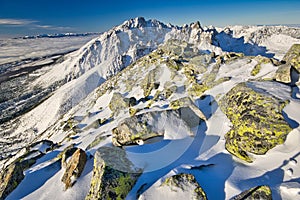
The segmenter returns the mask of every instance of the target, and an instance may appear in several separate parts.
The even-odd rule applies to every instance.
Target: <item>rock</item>
[[[36,160],[42,157],[45,154],[35,149],[36,145],[34,145],[27,148],[32,150],[27,152],[26,153],[18,158],[11,164],[1,172],[0,177],[0,200],[5,199],[20,183],[24,178],[24,171],[29,168],[36,163]]]
[[[19,163],[15,163],[10,165],[0,174],[0,200],[4,200],[19,184],[24,178],[23,170],[24,170],[21,164]]]
[[[93,176],[91,182],[90,190],[87,196],[86,195],[86,200],[103,199],[125,199],[127,195],[131,190],[135,184],[142,172],[142,170],[133,166],[132,162],[128,159],[125,151],[117,147],[102,147],[97,150],[95,154],[94,163]]]
[[[170,190],[175,191],[179,189],[185,191],[183,190],[188,190],[192,188],[194,189],[193,194],[194,198],[192,199],[203,200],[207,200],[206,195],[205,193],[198,183],[195,178],[192,174],[179,174],[168,178],[165,181],[162,185],[167,185],[172,189]]]
[[[75,179],[79,178],[81,174],[84,169],[87,159],[85,151],[84,151],[81,149],[77,149],[73,155],[72,156],[69,162],[67,163],[66,170],[61,180],[62,180],[63,183],[65,183],[65,189],[71,188],[74,183]]]
[[[74,148],[74,144],[72,144],[70,145],[61,152],[59,153],[55,159],[56,160],[58,161],[61,160],[61,164],[63,168],[66,168],[67,166],[66,160],[71,156],[75,153],[74,152],[79,148],[75,147]]]
[[[127,145],[138,144],[141,140],[144,141],[151,138],[159,136],[164,136],[166,132],[173,138],[182,137],[182,135],[189,136],[195,136],[194,131],[191,129],[198,126],[203,121],[204,115],[200,115],[203,113],[196,107],[196,108],[187,107],[183,106],[183,107],[172,110],[156,111],[139,114],[123,120],[117,127],[112,130],[113,134],[112,142],[116,146],[122,146]]]
[[[177,174],[179,175],[175,175],[168,178],[163,182],[158,181],[153,185],[145,191],[144,192],[145,189],[143,185],[138,192],[139,200],[145,200],[168,199],[185,199],[190,200],[188,199],[195,200],[206,200],[207,198],[205,193],[193,175],[189,174]]]
[[[286,54],[283,59],[283,61],[286,61],[286,63],[291,65],[292,66],[296,69],[299,74],[300,72],[300,44],[294,44],[289,50]]]
[[[221,99],[220,104],[222,110],[227,116],[233,124],[231,130],[225,135],[226,141],[226,149],[232,154],[248,162],[252,162],[252,160],[247,153],[251,153],[260,155],[264,154],[275,146],[284,142],[288,133],[292,130],[288,123],[285,120],[282,114],[282,110],[287,103],[287,101],[283,101],[269,94],[255,91],[246,85],[249,83],[241,83],[233,88]]]
[[[288,83],[292,82],[291,81],[291,66],[286,64],[284,65],[279,66],[279,67],[276,72],[275,76],[275,80],[279,82]]]
[[[113,114],[117,116],[120,112],[120,111],[125,109],[129,107],[128,102],[126,102],[122,95],[122,94],[115,92],[112,97],[110,102],[109,105],[110,110],[114,113]]]
[[[232,200],[256,200],[260,199],[267,200],[272,200],[272,196],[271,189],[270,190],[269,186],[259,186],[255,187],[243,192],[240,194],[232,198]]]

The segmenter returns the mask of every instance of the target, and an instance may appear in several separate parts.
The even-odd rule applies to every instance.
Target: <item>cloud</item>
[[[57,26],[47,25],[35,25],[34,28],[37,28],[49,30],[57,30],[62,31],[67,30],[71,30],[74,28],[68,27]]]
[[[32,24],[38,22],[36,21],[25,19],[13,19],[3,18],[1,19],[0,17],[0,25],[17,25],[22,26]]]
[[[50,25],[44,25],[39,23],[41,22],[27,19],[14,19],[4,18],[0,18],[0,27],[1,25],[10,26],[19,26],[26,27],[30,29],[40,29],[56,31],[69,31],[75,29],[71,27],[56,26]]]

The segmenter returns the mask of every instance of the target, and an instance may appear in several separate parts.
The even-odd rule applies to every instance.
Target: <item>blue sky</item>
[[[240,24],[244,25],[267,24],[300,24],[300,0],[254,0],[236,1],[228,0],[224,1],[216,0],[211,1],[207,0],[160,0],[142,1],[133,0],[129,1],[123,0],[42,0],[0,0],[0,35],[4,36],[17,35],[28,35],[44,33],[79,32],[101,32],[121,23],[125,20],[139,16],[143,16],[147,19],[154,18],[166,23],[170,23],[180,25],[199,20],[202,24],[207,25],[222,26]]]

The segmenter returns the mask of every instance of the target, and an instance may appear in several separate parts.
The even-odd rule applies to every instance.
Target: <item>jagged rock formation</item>
[[[291,130],[291,128],[282,115],[282,110],[288,102],[283,101],[275,97],[251,88],[251,84],[247,83],[242,83],[232,88],[221,101],[220,105],[223,111],[231,121],[233,125],[231,130],[226,135],[226,149],[232,154],[248,162],[252,162],[253,161],[247,153],[264,154],[269,150],[279,144],[282,144],[285,140],[287,135]]]
[[[77,149],[72,156],[69,162],[67,163],[66,170],[62,178],[62,182],[65,183],[65,189],[67,189],[72,186],[75,182],[77,178],[79,178],[81,174],[84,169],[87,159],[85,151],[81,150],[82,149]]]
[[[141,174],[142,170],[135,167],[127,157],[125,151],[117,147],[100,147],[95,154],[94,163],[93,176],[91,182],[90,190],[87,196],[86,195],[86,200],[103,199],[125,199],[127,195],[130,191]]]

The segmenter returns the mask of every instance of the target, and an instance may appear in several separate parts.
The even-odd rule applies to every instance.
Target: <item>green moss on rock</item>
[[[261,68],[261,64],[256,64],[258,65],[255,65],[251,72],[251,76],[255,76],[260,72]]]
[[[269,186],[258,186],[256,187],[255,187],[245,191],[238,195],[232,198],[232,200],[256,200],[260,199],[267,200],[272,200],[272,194],[271,190]]]
[[[291,81],[291,73],[290,75],[291,70],[291,66],[286,64],[287,65],[283,65],[279,66],[276,72],[275,76],[275,80],[279,82],[288,83],[292,82]]]
[[[188,188],[194,187],[194,195],[193,193],[194,199],[202,200],[206,200],[207,198],[205,193],[195,178],[192,174],[177,174],[166,179],[162,184],[162,186],[168,186],[170,187],[172,191],[176,191],[177,189],[184,190]]]
[[[287,62],[286,63],[291,65],[292,66],[296,69],[299,74],[300,72],[300,44],[296,44],[292,45],[292,46],[284,57],[283,60]]]
[[[122,94],[115,92],[113,95],[109,104],[109,107],[112,112],[114,115],[118,115],[120,112],[120,111],[125,109],[129,107],[128,102],[123,98]]]
[[[90,190],[87,196],[86,195],[86,200],[103,199],[114,199],[118,200],[125,199],[128,194],[131,190],[135,184],[142,172],[142,170],[134,167],[130,160],[127,157],[126,152],[122,149],[115,147],[100,147],[95,154],[94,163],[93,176],[91,182]]]
[[[282,144],[285,140],[287,135],[291,130],[290,126],[285,120],[282,114],[282,110],[287,103],[280,100],[274,97],[259,93],[248,87],[244,82],[236,86],[221,99],[220,104],[222,110],[227,116],[229,118],[233,125],[230,131],[225,135],[226,141],[226,148],[230,153],[247,162],[252,162],[252,160],[247,153],[260,154],[258,155],[264,154],[269,150],[279,144]]]

